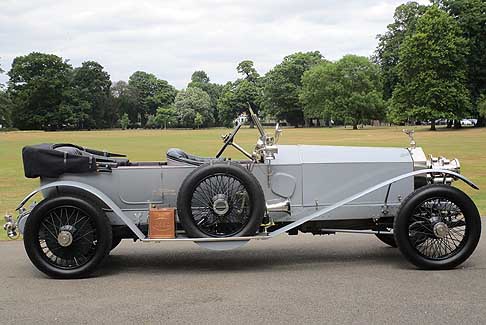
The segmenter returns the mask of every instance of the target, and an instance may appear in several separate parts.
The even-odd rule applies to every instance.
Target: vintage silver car
[[[281,130],[277,124],[274,136],[266,134],[256,114],[250,112],[259,134],[254,151],[248,152],[234,141],[241,124],[223,138],[224,144],[214,158],[197,157],[178,149],[169,149],[166,161],[134,162],[121,155],[98,151],[69,144],[48,144],[29,146],[23,149],[24,169],[27,177],[40,177],[41,186],[26,197],[18,206],[19,217],[6,216],[5,228],[11,238],[22,232],[27,254],[34,265],[47,275],[57,278],[74,278],[88,276],[123,238],[168,244],[175,241],[192,241],[206,248],[220,250],[237,248],[251,240],[267,240],[284,233],[295,235],[300,232],[324,235],[342,232],[373,234],[388,245],[399,248],[404,257],[420,269],[449,269],[461,264],[472,254],[480,238],[481,224],[479,213],[473,201],[462,191],[451,185],[454,180],[461,180],[477,190],[476,185],[459,173],[459,161],[426,156],[422,149],[416,146],[410,131],[410,148],[386,148],[297,145],[277,145]],[[172,209],[175,213],[174,238],[157,238],[150,236],[150,212],[155,207]],[[237,161],[222,157],[227,146],[233,146],[248,158]],[[26,208],[26,204],[39,191],[45,199]]]

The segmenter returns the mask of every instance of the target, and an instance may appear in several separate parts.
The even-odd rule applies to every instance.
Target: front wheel
[[[394,222],[394,230],[395,240],[399,249],[406,258],[417,267],[423,269],[448,269],[456,267],[465,261],[474,251],[479,241],[481,230],[481,221],[479,213],[473,201],[463,192],[456,188],[446,185],[429,185],[421,188],[412,193],[404,202]]]
[[[41,271],[51,277],[58,278],[80,278],[89,275],[101,262],[108,254],[112,245],[112,235],[111,226],[105,214],[96,204],[85,199],[72,196],[60,196],[43,200],[32,210],[25,224],[24,239],[24,245],[31,262]]]

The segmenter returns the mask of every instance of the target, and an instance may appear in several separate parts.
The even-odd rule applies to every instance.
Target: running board
[[[234,237],[212,238],[192,238],[180,236],[176,238],[160,239],[153,239],[149,238],[141,239],[142,242],[193,242],[206,249],[221,251],[225,250],[229,250],[238,248],[246,244],[251,240],[262,240],[271,238],[267,233],[263,233],[255,236]]]
[[[343,229],[324,228],[319,230],[320,231],[334,233],[346,233],[365,234],[373,234],[378,235],[376,234],[389,235],[393,235],[393,231],[385,231],[363,230]]]
[[[194,238],[183,236],[179,236],[175,238],[146,238],[140,240],[143,242],[174,242],[183,241],[200,243],[203,242],[226,242],[241,241],[258,240],[262,240],[271,238],[267,233],[263,233],[255,236],[233,237],[209,238]]]

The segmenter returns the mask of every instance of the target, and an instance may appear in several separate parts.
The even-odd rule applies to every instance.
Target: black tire
[[[31,261],[40,271],[53,278],[80,278],[85,277],[92,273],[108,254],[112,245],[112,230],[108,219],[99,206],[87,199],[73,196],[59,196],[49,198],[42,201],[32,210],[25,224],[24,237],[24,246]],[[69,240],[62,245],[58,235],[61,231],[68,235]]]
[[[454,268],[464,262],[473,252],[478,244],[481,232],[481,221],[479,213],[473,201],[463,191],[448,185],[427,185],[415,191],[405,199],[394,222],[394,236],[398,247],[405,258],[419,268],[435,270]]]
[[[376,237],[381,241],[387,245],[396,249],[397,245],[395,241],[394,235],[378,234],[376,234]]]
[[[111,247],[110,251],[116,248],[120,243],[123,238],[118,236],[113,236],[112,241]]]
[[[179,220],[189,237],[237,237],[254,235],[258,230],[265,212],[265,200],[263,191],[257,179],[246,169],[235,163],[224,162],[203,165],[198,167],[187,176],[180,188],[177,199],[177,209]]]

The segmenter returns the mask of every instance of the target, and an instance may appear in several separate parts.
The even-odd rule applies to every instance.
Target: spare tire
[[[237,237],[254,235],[258,230],[265,212],[265,200],[263,191],[256,177],[242,166],[235,163],[225,162],[213,163],[198,167],[187,176],[179,190],[177,200],[177,209],[179,220],[189,237]]]

